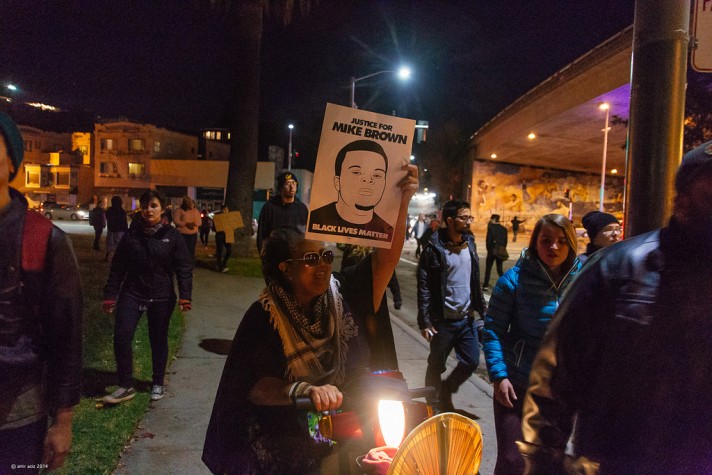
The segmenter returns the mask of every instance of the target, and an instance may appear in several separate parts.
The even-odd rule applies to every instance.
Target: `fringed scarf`
[[[358,330],[350,314],[345,314],[343,300],[339,288],[338,282],[332,275],[329,289],[317,299],[314,309],[314,320],[307,318],[291,295],[278,285],[270,285],[263,290],[259,298],[264,310],[270,314],[270,322],[277,331],[282,341],[284,353],[287,360],[286,378],[290,381],[303,381],[322,384],[328,383],[338,385],[343,382],[345,375],[346,359],[348,348],[347,341],[358,334]]]

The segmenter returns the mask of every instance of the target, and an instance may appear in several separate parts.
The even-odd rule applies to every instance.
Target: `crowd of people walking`
[[[621,241],[621,225],[614,215],[595,211],[582,216],[589,243],[580,255],[575,227],[567,217],[554,213],[535,218],[528,244],[505,272],[507,229],[492,214],[485,241],[487,271],[481,280],[470,203],[455,199],[443,203],[439,222],[417,221],[417,322],[430,349],[424,383],[436,389],[430,401],[438,411],[457,411],[451,396],[477,368],[481,349],[494,391],[493,409],[497,444],[496,474],[534,473],[712,473],[712,410],[703,397],[712,391],[709,363],[712,358],[712,314],[710,261],[712,257],[712,141],[685,154],[675,180],[676,195],[672,217],[667,227]],[[261,218],[269,232],[258,237],[265,286],[239,323],[219,384],[201,458],[213,473],[319,473],[321,462],[335,447],[314,436],[292,406],[297,398],[308,398],[318,412],[341,408],[345,383],[373,368],[398,367],[385,290],[392,281],[407,236],[407,207],[418,187],[417,166],[403,165],[398,214],[391,248],[349,249],[355,259],[333,273],[334,251],[322,242],[306,239],[301,221],[305,206],[293,198],[299,184],[289,172],[278,177],[280,192]],[[61,467],[71,448],[73,410],[81,395],[83,300],[77,262],[66,234],[29,208],[24,197],[8,185],[22,165],[24,144],[10,117],[0,112],[0,229],[4,235],[0,340],[0,474],[18,460],[40,460],[49,471]],[[98,236],[108,226],[106,258],[111,264],[103,294],[102,310],[113,314],[117,389],[103,399],[116,405],[134,399],[132,342],[138,321],[146,313],[152,357],[151,400],[164,398],[168,324],[176,305],[184,312],[191,310],[195,247],[207,226],[214,226],[187,196],[169,221],[166,197],[151,189],[139,197],[140,208],[128,225],[120,197],[106,210],[98,199],[90,222]],[[215,236],[217,269],[224,271],[231,249],[224,229]],[[445,361],[454,348],[458,366],[443,379]],[[487,302],[486,293],[493,264],[499,275]],[[523,220],[513,217],[513,242]],[[282,223],[282,213],[298,222]]]

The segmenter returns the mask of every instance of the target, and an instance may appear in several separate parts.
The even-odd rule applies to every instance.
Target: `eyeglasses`
[[[329,250],[325,250],[320,253],[316,252],[308,252],[304,254],[302,258],[296,259],[287,259],[286,262],[297,261],[302,261],[309,267],[313,267],[319,264],[320,260],[323,259],[324,263],[328,264],[332,263],[334,259],[334,255],[333,251]]]
[[[455,216],[455,218],[466,222],[471,222],[475,219],[474,218],[473,216],[461,216],[457,215],[459,216]]]
[[[606,229],[604,228],[601,232],[605,235],[610,236],[615,234],[622,235],[623,231],[622,228],[618,227],[619,228],[610,229]]]

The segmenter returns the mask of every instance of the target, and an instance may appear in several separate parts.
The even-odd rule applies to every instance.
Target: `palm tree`
[[[235,91],[232,101],[230,115],[231,145],[226,193],[226,203],[231,211],[240,211],[246,226],[236,231],[236,251],[238,255],[247,255],[255,251],[250,239],[253,208],[253,194],[258,153],[258,134],[260,83],[261,44],[263,29],[263,20],[269,16],[287,26],[292,20],[294,9],[294,0],[208,0],[211,8],[220,10],[233,17],[237,34],[236,54]],[[313,2],[306,0],[299,0],[299,9],[302,15],[307,15]]]

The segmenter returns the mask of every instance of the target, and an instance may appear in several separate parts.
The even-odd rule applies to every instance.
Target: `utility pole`
[[[630,115],[625,190],[625,214],[624,218],[625,236],[630,237],[664,226],[672,213],[674,192],[674,177],[682,156],[683,130],[690,19],[690,0],[636,0],[635,5]]]

